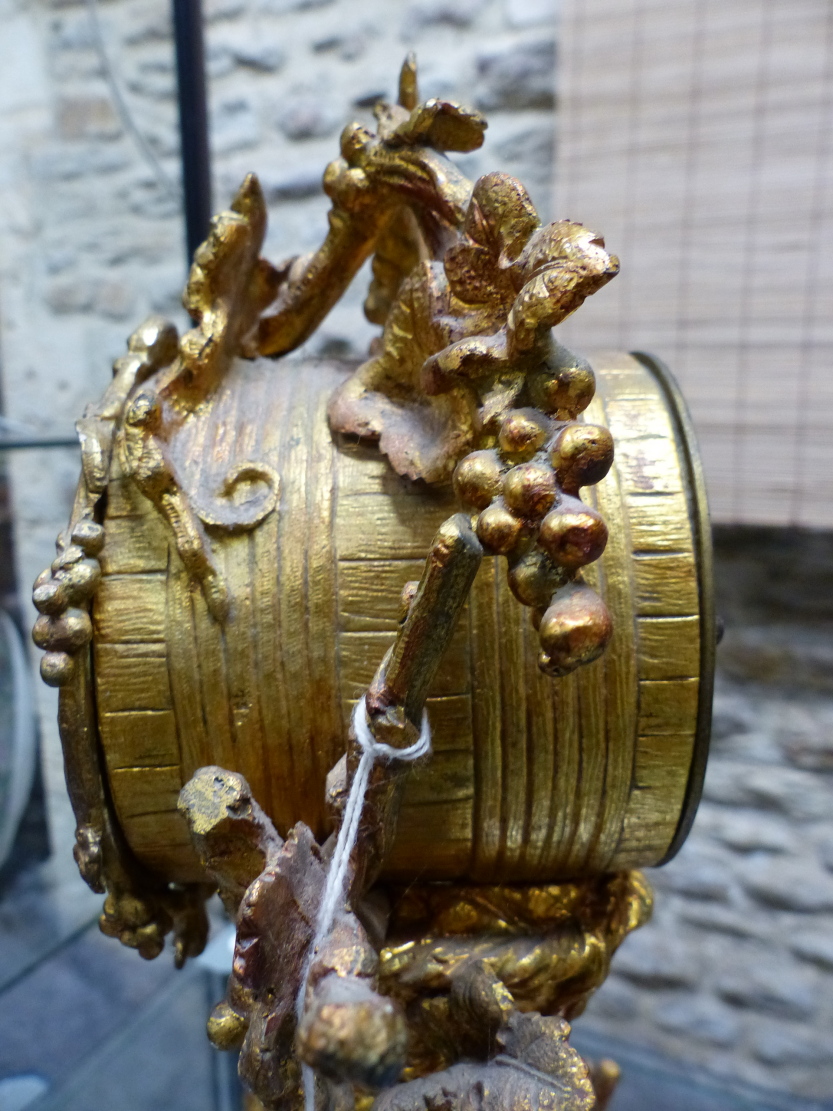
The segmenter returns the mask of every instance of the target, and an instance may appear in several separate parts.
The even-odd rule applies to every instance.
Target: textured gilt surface
[[[234,602],[225,627],[209,617],[203,594],[187,575],[157,513],[135,487],[113,474],[108,501],[102,584],[93,609],[98,713],[111,786],[120,822],[139,858],[174,879],[197,879],[201,873],[175,802],[179,789],[201,765],[214,764],[242,772],[282,833],[300,817],[319,835],[325,831],[324,777],[344,749],[348,716],[396,634],[401,586],[418,576],[433,534],[454,510],[453,496],[398,477],[375,450],[347,443],[334,448],[325,417],[325,402],[344,372],[335,366],[240,361],[197,422],[187,422],[170,447],[187,493],[216,489],[234,462],[265,462],[280,475],[279,505],[255,530],[211,537]],[[496,559],[486,559],[428,700],[436,754],[409,782],[387,871],[389,875],[521,882],[654,864],[664,856],[679,820],[692,757],[699,671],[698,588],[689,504],[691,488],[664,395],[649,370],[628,355],[606,354],[594,360],[599,389],[585,419],[610,427],[617,446],[616,465],[592,494],[611,531],[606,555],[586,573],[613,615],[615,635],[603,658],[559,680],[542,675],[537,666],[537,639],[526,610],[516,604]]]
[[[627,559],[614,561],[609,550],[602,564],[609,576],[619,575],[629,596],[628,647],[620,639],[601,665],[610,670],[625,669],[624,648],[634,663],[639,698],[628,701],[637,711],[636,721],[628,722],[618,741],[632,756],[628,787],[619,816],[619,833],[610,866],[620,869],[661,860],[666,851],[653,855],[660,846],[669,847],[683,806],[695,741],[701,646],[699,620],[698,566],[692,522],[693,479],[684,469],[685,453],[658,381],[632,357],[605,352],[596,361],[605,368],[593,406],[599,406],[599,416],[608,423],[617,446],[615,477],[625,509],[617,537],[625,544]],[[609,495],[612,481],[599,488],[600,499]]]

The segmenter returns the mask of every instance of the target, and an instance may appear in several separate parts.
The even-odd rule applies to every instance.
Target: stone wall
[[[101,394],[130,331],[151,310],[186,324],[179,297],[186,274],[183,224],[177,197],[163,187],[119,118],[96,45],[95,25],[85,0],[0,0],[0,345],[6,414],[39,434],[68,433],[87,402]],[[215,210],[226,206],[246,172],[259,173],[270,206],[270,226],[265,252],[273,261],[315,247],[325,235],[327,202],[319,187],[324,166],[337,154],[340,129],[355,117],[372,124],[372,104],[395,93],[400,64],[409,49],[418,52],[422,92],[473,102],[487,112],[490,124],[484,149],[460,160],[471,177],[500,168],[524,180],[545,218],[549,218],[554,96],[555,0],[205,0]],[[145,136],[168,179],[178,180],[178,134],[169,0],[100,0],[99,24],[113,72],[138,130]],[[53,557],[54,538],[65,523],[79,467],[75,451],[15,453],[11,467],[17,529],[17,565],[24,613],[31,612],[28,586]],[[362,355],[375,329],[362,318],[365,273],[309,343],[310,351]],[[38,683],[44,739],[44,772],[55,845],[67,846],[73,826],[65,794],[55,723],[55,695]]]
[[[827,1101],[833,1091],[833,666],[833,535],[758,529],[717,530],[718,609],[727,628],[720,650],[712,750],[701,807],[689,839],[674,862],[649,874],[657,896],[653,921],[626,941],[614,961],[612,976],[591,1003],[581,1025],[688,1062],[724,1077]]]
[[[769,534],[721,542],[722,609],[729,619],[716,707],[714,751],[703,805],[692,836],[677,860],[652,876],[658,895],[654,922],[628,940],[582,1024],[728,1076],[818,1098],[833,1090],[829,1033],[833,1025],[833,682],[829,570],[833,560],[829,539],[804,536],[795,550]],[[104,78],[86,5],[60,0],[0,0],[0,338],[6,413],[40,434],[68,432],[87,401],[100,394],[130,329],[150,310],[184,321],[178,300],[185,273],[179,205],[161,188],[119,120]],[[525,180],[544,216],[548,216],[553,130],[553,0],[206,0],[216,208],[227,203],[245,171],[259,172],[270,204],[269,258],[315,246],[324,234],[326,203],[319,190],[321,171],[336,151],[339,128],[352,117],[367,118],[374,99],[393,92],[401,57],[412,47],[419,53],[424,91],[476,102],[491,119],[485,149],[463,160],[471,176],[498,167]],[[167,0],[108,0],[100,5],[103,35],[135,121],[172,179],[178,173],[173,61]],[[12,460],[19,580],[24,598],[36,573],[49,562],[55,535],[65,522],[78,467],[75,451],[17,453]],[[41,685],[45,777],[55,842],[66,852],[73,828],[64,793],[52,693]],[[362,281],[310,342],[313,350],[352,355],[362,353],[374,330],[361,318]]]

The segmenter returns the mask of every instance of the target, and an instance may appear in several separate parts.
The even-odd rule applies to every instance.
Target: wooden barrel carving
[[[176,804],[179,790],[198,767],[212,763],[241,772],[282,833],[300,818],[320,837],[326,830],[324,778],[344,750],[348,718],[395,634],[403,583],[420,576],[422,561],[438,525],[457,508],[452,494],[399,478],[373,447],[333,440],[326,423],[326,403],[345,368],[325,363],[240,360],[197,421],[187,422],[170,447],[186,491],[208,521],[211,501],[232,472],[240,488],[229,493],[263,505],[263,519],[245,531],[212,534],[214,555],[230,586],[234,610],[224,627],[208,614],[201,591],[189,580],[158,512],[121,473],[116,450],[107,498],[103,580],[94,603],[94,665],[97,711],[112,798],[126,838],[140,860],[173,881],[197,880],[202,875]],[[587,576],[603,595],[616,623],[614,637],[603,658],[562,679],[546,678],[536,667],[538,647],[529,612],[514,601],[496,559],[485,560],[428,702],[435,754],[410,778],[387,875],[400,878],[547,881],[661,862],[679,845],[697,803],[707,743],[714,636],[704,496],[683,406],[662,368],[647,358],[605,353],[594,360],[599,389],[585,419],[612,429],[617,462],[606,479],[590,492],[611,530],[608,550]]]

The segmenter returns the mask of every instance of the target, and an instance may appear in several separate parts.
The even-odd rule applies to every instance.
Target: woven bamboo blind
[[[597,228],[622,261],[622,273],[563,326],[564,340],[580,350],[608,345],[652,351],[668,363],[683,387],[699,433],[715,520],[833,527],[833,4],[828,0],[562,0],[559,42],[559,98],[555,212]]]

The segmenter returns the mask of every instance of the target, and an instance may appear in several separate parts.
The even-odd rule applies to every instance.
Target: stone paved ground
[[[719,610],[728,618],[716,694],[712,752],[701,806],[691,836],[676,860],[651,875],[657,898],[654,921],[627,940],[614,961],[612,976],[593,1001],[580,1025],[703,1067],[711,1076],[737,1079],[818,1100],[833,1098],[833,670],[823,667],[833,644],[833,537],[822,534],[789,535],[767,530],[718,531]]]
[[[623,1071],[608,1111],[829,1111],[830,1102],[806,1101],[792,1095],[742,1084],[729,1084],[701,1069],[617,1039],[594,1037],[584,1029],[574,1032],[572,1041],[586,1058],[613,1057]]]

